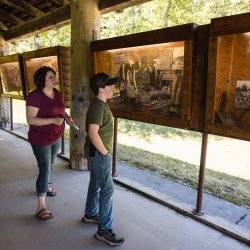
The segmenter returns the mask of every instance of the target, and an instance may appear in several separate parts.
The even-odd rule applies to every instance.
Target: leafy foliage
[[[143,4],[129,8],[128,8],[120,12],[112,12],[101,16],[101,38],[107,38],[156,29],[188,23],[204,24],[209,23],[212,18],[241,13],[250,11],[250,7],[249,0],[170,0],[154,0]],[[59,45],[70,46],[70,25],[67,25],[60,28],[44,32],[39,33],[39,35],[30,37],[23,40],[17,41],[10,45],[10,49],[11,53],[19,53],[40,48]]]

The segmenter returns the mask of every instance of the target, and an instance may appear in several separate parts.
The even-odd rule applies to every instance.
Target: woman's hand
[[[65,111],[65,120],[67,124],[71,126],[74,125],[75,125],[75,123],[72,117],[70,117]]]
[[[54,118],[50,118],[52,119],[52,123],[55,125],[59,125],[59,126],[63,124],[64,120],[64,118],[58,117]]]
[[[65,120],[68,125],[75,125],[75,123],[72,117],[65,117]]]

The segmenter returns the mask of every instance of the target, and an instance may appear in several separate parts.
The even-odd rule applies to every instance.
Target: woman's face
[[[54,88],[56,84],[55,78],[56,76],[52,71],[48,71],[45,77],[45,87],[47,87]]]

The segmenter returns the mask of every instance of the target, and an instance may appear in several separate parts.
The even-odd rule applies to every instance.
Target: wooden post
[[[0,128],[2,129],[7,128],[10,121],[10,111],[9,106],[10,108],[10,102],[9,98],[5,98],[1,95],[1,91],[0,94]],[[6,42],[0,35],[0,56],[6,55],[8,52],[8,47]]]
[[[86,133],[85,132],[85,118],[90,99],[89,81],[90,75],[90,42],[99,38],[100,18],[100,13],[98,9],[99,0],[73,0],[71,3],[71,109],[70,113],[78,126],[79,124],[80,130],[78,133],[72,129],[70,132],[70,163],[72,169],[81,170],[88,170],[87,161],[84,155],[84,145]]]

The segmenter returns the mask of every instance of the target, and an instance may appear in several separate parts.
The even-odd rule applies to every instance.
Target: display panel
[[[52,47],[41,49],[34,51],[27,52],[23,54],[23,60],[25,75],[26,83],[28,92],[32,91],[35,87],[34,83],[33,76],[37,69],[43,66],[48,66],[52,68],[56,71],[56,84],[57,82],[56,88],[62,92],[64,96],[65,104],[66,108],[70,106],[70,48],[61,46]]]
[[[243,140],[250,140],[250,12],[238,15],[225,17],[214,19],[211,22],[209,53],[208,79],[206,113],[206,130],[211,133]]]
[[[200,122],[196,119],[191,120],[192,112],[192,104],[198,106],[198,102],[193,100],[193,94],[197,89],[194,83],[194,67],[197,56],[196,33],[198,27],[194,24],[186,24],[173,27],[139,33],[118,37],[100,40],[91,42],[91,46],[92,73],[98,73],[103,72],[119,78],[118,85],[115,90],[115,95],[110,101],[110,106],[115,117],[180,128],[193,128],[198,129]],[[198,112],[200,114],[200,110],[198,107]]]
[[[250,132],[250,32],[248,33],[237,34],[231,35],[219,36],[217,43],[217,57],[216,76],[215,101],[214,112],[215,110],[214,123],[246,129]]]
[[[2,90],[4,95],[7,96],[14,98],[23,99],[24,97],[24,93],[23,89],[22,80],[19,62],[9,62],[11,63],[6,63],[0,64],[0,75],[2,86]]]
[[[119,80],[118,85],[115,90],[115,96],[111,101],[111,108],[116,111],[116,113],[127,111],[136,111],[154,115],[165,115],[177,117],[180,117],[181,108],[180,103],[182,84],[183,86],[184,62],[184,42],[174,42],[172,43],[160,44],[113,50],[97,52],[95,56],[95,66],[96,72],[106,72],[113,76],[118,76]]]
[[[29,59],[25,61],[26,73],[26,80],[27,88],[28,92],[29,92],[36,88],[34,84],[33,76],[36,71],[40,68],[44,66],[46,66],[50,67],[55,70],[56,74],[56,87],[59,91],[60,89],[59,81],[58,66],[58,61],[57,56],[48,56],[50,57],[46,57]]]

